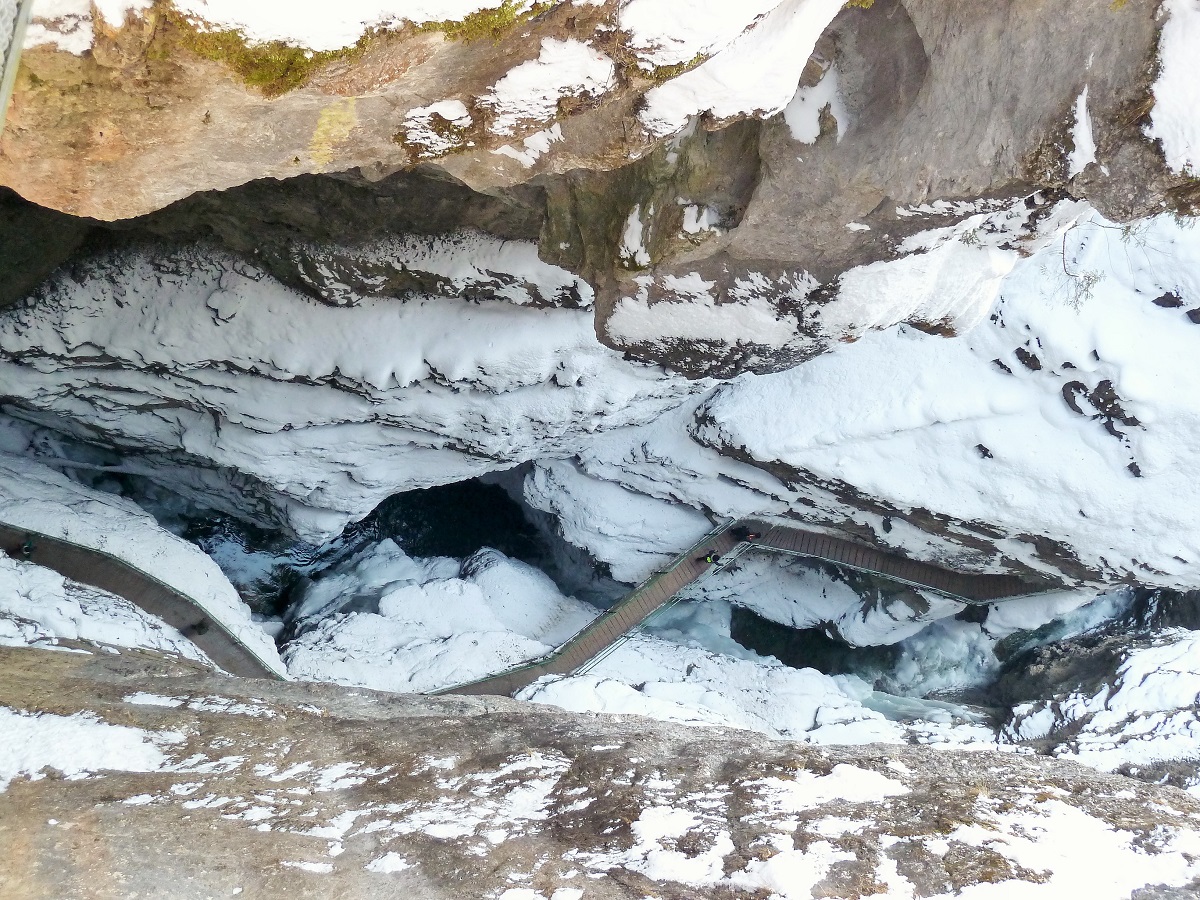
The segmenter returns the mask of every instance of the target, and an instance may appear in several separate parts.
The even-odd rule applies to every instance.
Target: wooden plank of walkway
[[[893,555],[827,534],[750,522],[745,527],[763,532],[763,537],[755,542],[756,546],[823,560],[869,573],[883,576],[973,602],[983,602],[1035,592],[1040,588],[1014,576],[992,575],[970,575],[952,571],[919,561]]]
[[[92,586],[122,597],[175,628],[205,652],[210,659],[228,673],[245,677],[279,679],[278,675],[265,665],[218,621],[212,618],[192,599],[115,556],[59,538],[0,523],[0,548],[9,555],[25,558],[80,583]],[[28,534],[34,538],[34,550],[28,558],[19,551]]]
[[[753,548],[780,552],[817,559],[935,591],[969,602],[980,603],[1047,590],[1013,576],[964,574],[885,552],[828,534],[746,520],[737,524],[747,531],[761,535],[750,544]],[[696,546],[675,559],[669,566],[544,659],[478,681],[446,689],[440,693],[510,696],[546,675],[565,675],[577,670],[602,653],[708,571],[712,567],[696,559]],[[723,556],[738,546],[730,527],[705,542],[704,547]]]

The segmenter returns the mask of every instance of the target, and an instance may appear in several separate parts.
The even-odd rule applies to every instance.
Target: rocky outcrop
[[[28,52],[0,162],[0,180],[42,206],[108,221],[145,215],[191,195],[265,179],[348,172],[367,183],[423,168],[480,195],[526,191],[525,230],[541,228],[541,255],[584,276],[600,290],[599,331],[612,345],[699,375],[778,370],[797,363],[856,331],[839,317],[821,318],[844,271],[905,253],[902,242],[918,230],[959,221],[983,198],[1007,200],[1067,189],[1118,221],[1189,203],[1190,180],[1169,169],[1143,129],[1150,122],[1158,27],[1154,2],[1001,3],[981,8],[883,0],[842,10],[828,0],[753,3],[737,13],[698,10],[683,30],[666,0],[628,3],[508,5],[454,22],[362,22],[359,42],[303,54],[271,40],[312,41],[304,23],[225,22],[202,2],[154,7],[88,23],[89,47],[76,21],[43,20]],[[695,304],[713,307],[743,325],[743,336],[638,328],[642,319],[696,318]],[[391,234],[445,230],[422,202],[420,216],[392,216]],[[751,326],[765,305],[785,324],[765,331]],[[216,230],[228,238],[238,214],[235,200]],[[329,228],[310,219],[304,237],[320,243]],[[1074,147],[1080,109],[1089,146]],[[761,62],[780,54],[788,61],[777,71]],[[204,218],[203,203],[181,213]],[[926,316],[914,305],[899,318]]]
[[[1195,895],[1194,822],[1198,802],[1182,791],[1090,771],[1070,763],[1012,754],[958,753],[919,747],[815,748],[723,729],[693,729],[630,717],[584,716],[503,700],[415,698],[321,685],[265,683],[216,677],[148,654],[90,656],[4,648],[0,653],[0,700],[6,735],[23,741],[20,756],[0,756],[0,839],[7,857],[0,885],[11,898],[158,890],[170,883],[196,895],[235,893],[308,896],[502,897],[508,900],[627,897],[867,896],[890,890],[917,897],[949,896],[985,883],[1054,895],[1088,886],[1126,896]]]
[[[1197,444],[1190,394],[1163,386],[1191,382],[1200,299],[1190,271],[1198,246],[1181,222],[1150,212],[1190,210],[1185,27],[1195,11],[1176,2],[997,3],[984,8],[894,0],[843,9],[828,0],[700,5],[684,23],[670,0],[506,6],[446,22],[363,20],[305,57],[284,49],[294,22],[225,21],[208,0],[90,19],[82,51],[82,22],[41,22],[6,136],[0,178],[43,204],[98,217],[61,228],[51,212],[17,205],[34,245],[0,303],[83,246],[25,305],[0,317],[5,411],[71,441],[26,439],[21,451],[89,455],[216,507],[320,541],[395,491],[455,481],[536,459],[564,461],[553,491],[529,491],[539,508],[559,511],[589,495],[588,480],[706,514],[800,519],[950,566],[1094,582],[1133,581],[1187,590],[1200,582],[1186,461]],[[604,516],[581,517],[573,541],[597,550]],[[595,554],[621,572],[643,569],[615,551]],[[703,527],[688,509],[673,518]],[[1138,508],[1160,512],[1133,525]]]
[[[1197,699],[1200,695],[1200,675],[1194,662],[1199,633],[1182,629],[1136,630],[1119,623],[1070,639],[1020,653],[1009,661],[994,689],[995,696],[1013,707],[1001,733],[1002,740],[1023,743],[1055,757],[1076,760],[1106,771],[1116,771],[1149,781],[1189,788],[1200,783],[1200,771],[1193,740],[1198,728]]]

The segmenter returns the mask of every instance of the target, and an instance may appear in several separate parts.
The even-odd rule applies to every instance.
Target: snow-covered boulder
[[[539,570],[492,550],[483,550],[462,562],[448,558],[412,559],[391,540],[384,540],[330,571],[306,588],[290,614],[298,635],[285,646],[284,657],[292,676],[404,692],[425,692],[472,681],[545,654],[578,632],[600,612],[595,608],[560,593],[552,581]]]

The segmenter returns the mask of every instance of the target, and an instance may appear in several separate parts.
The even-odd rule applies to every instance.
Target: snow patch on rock
[[[1095,216],[1069,231],[1064,246],[1052,246],[1014,264],[989,319],[954,340],[904,327],[866,334],[857,342],[779,375],[747,376],[721,387],[704,405],[697,437],[713,446],[743,448],[749,456],[845,483],[903,509],[924,508],[967,521],[987,521],[1012,533],[1041,534],[1071,546],[1091,570],[1187,587],[1200,577],[1200,530],[1189,528],[1193,490],[1188,460],[1200,442],[1200,403],[1183,386],[1200,380],[1200,329],[1176,306],[1200,305],[1200,235],[1165,216],[1135,226],[1130,242],[1124,229]],[[803,417],[781,416],[780,409],[803,408]],[[1095,272],[1084,290],[1078,278]]]
[[[643,635],[634,635],[582,674],[544,677],[518,694],[518,698],[555,705],[568,710],[642,715],[686,724],[743,728],[790,740],[853,744],[905,741],[904,728],[860,704],[853,688],[842,687],[841,678],[826,676],[813,669],[792,669],[772,659],[740,659]]]
[[[1000,737],[1006,741],[1043,740],[1054,742],[1053,755],[1075,760],[1103,771],[1150,767],[1157,763],[1184,760],[1195,766],[1200,752],[1200,632],[1169,629],[1145,644],[1128,649],[1111,683],[1104,684],[1094,695],[1076,692],[1060,697],[1043,699],[1018,705]],[[1191,787],[1200,791],[1200,779],[1191,778]]]
[[[820,119],[822,111],[827,108],[836,121],[836,137],[839,142],[850,128],[850,114],[840,91],[837,67],[831,64],[817,84],[810,87],[799,87],[782,114],[794,140],[804,144],[814,144],[821,133]]]
[[[629,46],[637,52],[646,65],[660,67],[688,63],[698,56],[707,56],[727,46],[763,16],[779,5],[779,0],[750,0],[744,3],[731,4],[725,0],[629,0],[620,7],[619,27],[630,34]]]
[[[540,123],[555,117],[559,101],[566,97],[597,97],[611,90],[615,84],[615,66],[609,58],[582,41],[546,38],[541,41],[540,55],[509,70],[479,102],[491,109],[494,117],[490,125],[492,131],[500,135],[511,135],[521,126],[531,123]]]
[[[340,308],[314,300],[231,258],[186,252],[163,260],[133,255],[96,265],[78,281],[65,277],[22,306],[0,311],[0,376],[21,402],[19,413],[91,441],[136,451],[124,464],[210,507],[223,505],[243,516],[281,520],[307,540],[321,542],[398,491],[458,481],[537,457],[568,456],[599,431],[651,420],[703,387],[666,375],[657,367],[632,364],[596,340],[591,312],[571,309],[534,309],[505,302],[417,295],[401,301],[356,295]],[[447,245],[400,244],[396,266],[412,256],[453,283],[470,277],[488,257],[460,257]],[[524,244],[483,247],[512,272],[528,271],[549,290],[576,282],[559,269],[547,274]]]
[[[587,478],[569,461],[549,461],[536,465],[524,482],[524,498],[531,506],[556,516],[561,533],[571,543],[588,549],[595,558],[609,564],[613,579],[634,585],[661,568],[677,554],[681,544],[687,546],[710,530],[712,525],[701,513],[689,507],[626,490],[618,485]]]
[[[106,770],[129,772],[152,772],[160,770],[168,759],[154,741],[164,737],[137,728],[109,724],[88,713],[63,716],[46,713],[36,714],[0,707],[0,792],[5,791],[13,779],[23,776],[35,781],[44,778],[46,769],[56,770],[68,779],[77,779]]]
[[[844,0],[782,0],[728,44],[695,68],[653,89],[646,94],[646,106],[638,116],[648,132],[656,136],[672,135],[685,127],[690,117],[708,111],[717,121],[749,113],[772,115],[782,111],[793,97],[802,71],[820,36],[843,6]],[[749,4],[742,14],[758,9],[757,4]]]
[[[66,579],[50,569],[0,556],[0,645],[54,647],[62,640],[159,651],[207,663],[207,656],[175,629],[141,610],[124,598]]]
[[[1072,178],[1084,171],[1087,166],[1096,162],[1096,146],[1091,118],[1088,106],[1088,86],[1085,86],[1077,99],[1074,110],[1075,119],[1072,131],[1073,147],[1068,160],[1068,176]]]
[[[1161,31],[1158,55],[1161,68],[1158,78],[1152,87],[1154,102],[1146,135],[1161,142],[1167,165],[1176,172],[1200,173],[1200,119],[1195,112],[1200,106],[1200,0],[1165,0],[1162,7],[1168,14]]]

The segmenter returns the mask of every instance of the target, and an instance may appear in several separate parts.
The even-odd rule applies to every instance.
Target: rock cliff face
[[[626,717],[581,715],[505,700],[413,698],[319,685],[261,683],[217,677],[150,653],[93,656],[0,648],[0,844],[7,851],[0,886],[7,898],[158,893],[167,883],[176,897],[225,895],[450,898],[485,896],[513,900],[658,897],[949,897],[1002,888],[1033,898],[1088,890],[1093,896],[1195,897],[1197,799],[1181,791],[1097,773],[1077,765],[1010,754],[954,753],[918,747],[816,748],[725,729],[687,729]]]
[[[0,641],[86,652],[0,651],[0,895],[152,892],[169,882],[185,897],[235,893],[561,900],[613,897],[971,896],[1008,888],[1023,896],[1198,896],[1195,613],[1185,592],[1200,589],[1200,523],[1194,474],[1200,442],[1200,10],[1196,0],[621,0],[370,0],[301,4],[261,0],[54,0],[37,6],[0,156],[0,519],[110,549],[204,601],[292,674],[358,686],[235,683],[204,671],[183,637],[109,596],[14,559],[0,566]],[[800,561],[747,554],[592,668],[529,686],[522,698],[594,715],[517,704],[388,696],[369,689],[430,690],[541,654],[597,614],[566,583],[492,550],[415,551],[393,534],[343,530],[393,495],[479,477],[546,541],[546,565],[608,600],[732,517],[804,525],[964,571],[1017,574],[1064,590],[981,607]],[[201,519],[241,522],[201,551],[161,529],[117,492],[153,507],[165,529]],[[251,616],[213,561],[275,592]],[[773,646],[855,663],[816,672],[763,656]],[[894,746],[829,750],[678,723],[747,727],[779,739]],[[1186,788],[1192,795],[1077,768],[1068,759]],[[909,746],[939,742],[1036,752],[991,755]],[[988,715],[935,698],[970,688]],[[677,725],[595,716],[595,710],[658,716]]]
[[[10,239],[1,302],[26,298],[0,315],[4,412],[20,419],[10,449],[134,472],[211,506],[321,541],[391,494],[538,461],[525,493],[601,560],[633,572],[638,551],[611,548],[611,496],[637,495],[643,517],[751,514],[806,521],[963,569],[1050,574],[1069,583],[1134,581],[1183,589],[1200,585],[1200,535],[1187,476],[1200,428],[1192,391],[1200,303],[1191,220],[1200,141],[1191,98],[1197,12],[1189,0],[961,3],[885,0],[844,8],[831,0],[687,4],[648,0],[479,6],[430,0],[402,20],[371,4],[287,17],[209,0],[44,8],[34,25],[0,158]],[[664,527],[651,554],[678,550],[691,539]]]

